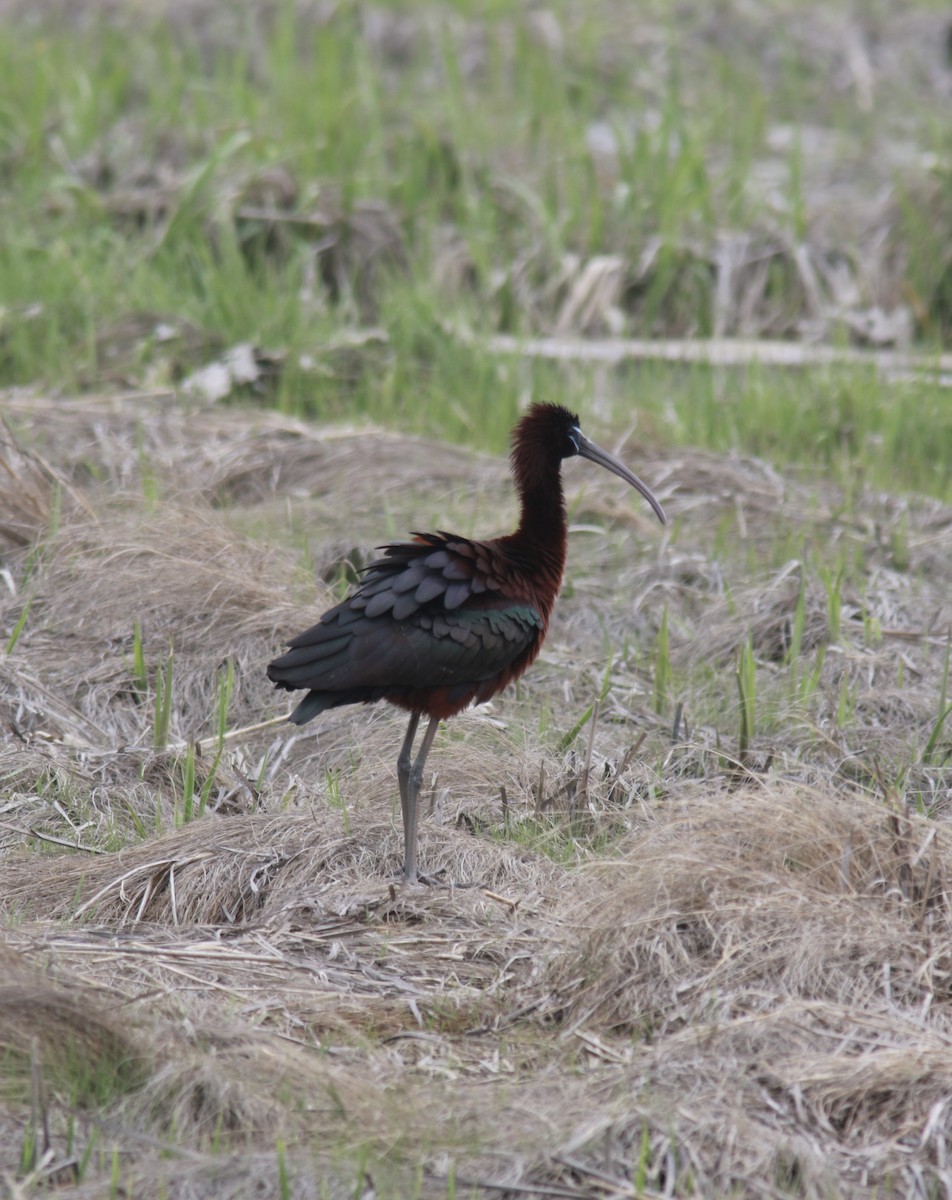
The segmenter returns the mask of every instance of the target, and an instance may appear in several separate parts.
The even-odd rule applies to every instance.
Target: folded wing
[[[371,564],[357,589],[341,603],[324,614],[315,626],[293,639],[288,652],[271,663],[267,673],[277,686],[291,690],[306,688],[310,692],[292,716],[299,724],[327,708],[385,698],[413,710],[446,716],[474,700],[485,699],[535,657],[544,629],[543,618],[532,603],[515,601],[503,594],[502,582],[478,545],[449,534],[428,534],[411,543],[399,543],[384,547],[384,556]]]

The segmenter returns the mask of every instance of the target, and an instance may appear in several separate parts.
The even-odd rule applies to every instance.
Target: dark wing
[[[482,545],[448,535],[417,535],[419,541],[386,546],[383,557],[370,565],[359,587],[344,601],[324,614],[317,624],[291,641],[289,651],[269,665],[268,675],[280,688],[311,690],[294,717],[302,722],[327,707],[386,698],[425,711],[427,695],[439,691],[444,708],[463,707],[497,677],[502,677],[528,655],[531,659],[544,631],[542,617],[533,605],[504,596],[501,579],[492,572],[491,553]]]
[[[436,607],[452,611],[475,597],[502,590],[502,582],[493,566],[491,551],[484,545],[448,533],[417,534],[413,542],[392,544],[382,547],[385,556],[368,565],[363,582],[348,601],[372,618],[390,612],[394,620],[401,621],[416,611],[436,602]]]

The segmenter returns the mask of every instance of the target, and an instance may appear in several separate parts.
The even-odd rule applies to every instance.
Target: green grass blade
[[[739,652],[736,673],[736,679],[740,704],[740,721],[738,741],[738,761],[742,766],[746,765],[754,733],[756,706],[756,665],[750,635]]]
[[[15,624],[12,632],[6,644],[6,654],[10,655],[13,651],[26,625],[27,621],[34,597],[32,595],[27,601],[22,610]]]
[[[234,685],[234,660],[229,656],[225,671],[219,680],[217,714],[217,732],[220,746],[223,744],[228,724],[228,712]]]
[[[584,711],[580,717],[570,729],[560,740],[558,744],[558,749],[560,753],[568,749],[581,731],[592,718],[598,704],[604,701],[611,689],[614,664],[614,659],[610,659],[604,675],[597,698]]]
[[[133,665],[134,691],[140,703],[145,699],[148,693],[148,673],[146,665],[140,625],[137,620],[134,625],[133,654]]]
[[[662,613],[661,624],[657,635],[654,666],[653,705],[656,713],[661,714],[667,702],[673,678],[670,656],[670,646],[667,604]]]
[[[933,764],[936,756],[936,750],[944,728],[945,723],[952,709],[952,705],[948,704],[948,688],[950,665],[950,655],[952,655],[952,631],[947,635],[942,678],[937,707],[937,716],[926,744],[920,757],[920,761],[925,764]],[[948,752],[942,756],[943,763],[948,757]]]
[[[169,653],[164,667],[160,667],[156,679],[153,746],[157,749],[164,749],[168,744],[172,705],[173,677],[173,650],[170,644]]]

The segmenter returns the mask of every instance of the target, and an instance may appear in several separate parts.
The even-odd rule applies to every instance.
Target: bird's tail
[[[292,691],[306,689],[307,693],[290,715],[289,720],[298,725],[304,724],[326,709],[362,702],[370,702],[382,698],[386,689],[378,685],[346,684],[340,677],[346,674],[346,653],[351,640],[351,635],[327,635],[326,625],[321,624],[292,640],[289,651],[272,661],[267,667],[267,675],[277,688]],[[331,687],[321,687],[325,683],[331,683]]]
[[[289,721],[297,725],[303,725],[324,710],[333,705],[328,702],[327,695],[311,690],[289,715]]]
[[[326,709],[334,706],[337,701],[333,693],[311,689],[308,692],[288,717],[291,722],[301,726]],[[290,671],[286,662],[288,655],[271,662],[267,669],[268,676],[278,690],[296,691],[303,687],[307,688],[307,683],[297,677],[304,674],[300,669]]]

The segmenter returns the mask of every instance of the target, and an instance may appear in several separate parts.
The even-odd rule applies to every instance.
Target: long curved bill
[[[617,459],[578,431],[576,435],[579,455],[601,466],[624,480],[638,491],[649,503],[661,523],[666,525],[666,515],[660,503],[649,487]]]

